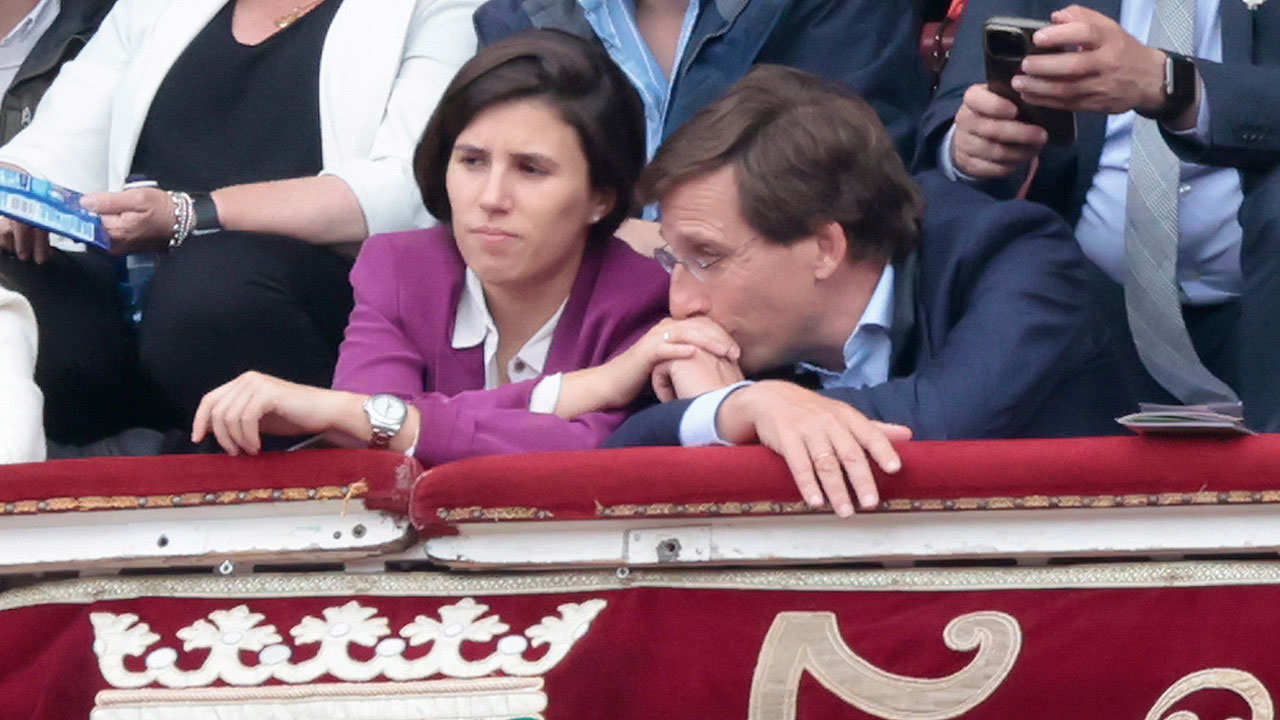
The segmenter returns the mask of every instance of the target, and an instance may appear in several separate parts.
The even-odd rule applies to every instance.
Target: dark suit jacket
[[[1199,150],[1166,133],[1171,146],[1187,161],[1240,168],[1246,195],[1254,188],[1262,172],[1280,162],[1280,2],[1265,2],[1251,12],[1241,0],[1221,0],[1223,63],[1197,60],[1209,105],[1211,130],[1209,146]],[[981,26],[991,15],[1011,15],[1047,19],[1050,13],[1070,3],[1065,0],[969,0],[958,28],[954,47],[935,97],[922,118],[914,166],[918,170],[936,167],[939,146],[970,84],[985,82]],[[1106,117],[1104,113],[1079,113],[1077,142],[1070,147],[1047,146],[1040,156],[1041,164],[1027,197],[1055,207],[1074,227],[1095,173],[1103,145]],[[1081,4],[1118,19],[1122,0],[1079,0]],[[1010,196],[1017,188],[1004,187]]]
[[[63,64],[75,58],[97,29],[103,18],[114,4],[116,0],[62,0],[59,13],[50,28],[42,35],[23,62],[0,103],[0,144],[7,142],[31,121],[40,99],[58,74]]]
[[[773,63],[798,68],[841,82],[861,95],[875,108],[904,158],[910,158],[916,124],[928,98],[928,82],[916,47],[921,24],[916,3],[874,0],[704,0],[683,57],[679,59],[663,136],[668,135],[704,106],[718,99],[756,63]],[[595,35],[577,0],[489,0],[476,11],[474,22],[481,47],[530,27],[558,29],[590,39]]]
[[[890,380],[870,388],[832,388],[821,393],[851,404],[870,418],[907,425],[918,439],[1029,437],[1110,434],[1121,432],[1113,418],[1130,410],[1133,402],[1115,375],[1109,343],[1086,288],[1086,261],[1063,220],[1045,207],[1025,201],[997,201],[974,189],[948,181],[936,170],[917,177],[927,199],[920,248],[911,259],[897,265]],[[678,444],[678,422],[689,401],[677,401],[650,408],[632,417],[610,438],[608,445]]]
[[[351,273],[355,303],[335,371],[333,388],[367,394],[390,392],[415,405],[423,415],[416,456],[428,465],[479,455],[546,450],[594,449],[624,419],[626,411],[592,412],[570,420],[528,410],[530,396],[538,380],[510,383],[485,391],[483,346],[454,350],[451,341],[459,300],[463,288],[465,265],[446,225],[430,229],[380,235],[366,240]],[[599,365],[625,349],[666,314],[668,276],[655,261],[635,253],[619,239],[589,244],[553,336],[544,369],[546,375]]]

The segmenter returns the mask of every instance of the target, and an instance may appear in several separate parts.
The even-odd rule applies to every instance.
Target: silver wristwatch
[[[369,447],[377,449],[386,449],[392,439],[400,430],[407,416],[407,407],[404,401],[395,395],[384,393],[379,393],[371,396],[365,400],[362,406],[370,423],[372,431],[369,443]]]

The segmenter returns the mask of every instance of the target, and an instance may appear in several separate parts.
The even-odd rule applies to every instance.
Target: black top
[[[173,64],[153,99],[134,154],[131,174],[147,175],[165,189],[204,193],[229,185],[315,175],[322,169],[319,108],[319,74],[321,53],[328,28],[342,0],[328,0],[257,45],[242,45],[232,35],[232,16],[236,0],[231,0],[200,32]]]

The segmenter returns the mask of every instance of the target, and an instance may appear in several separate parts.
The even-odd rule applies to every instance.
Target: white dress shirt
[[[823,388],[842,387],[862,388],[881,384],[887,380],[892,349],[890,333],[893,317],[895,272],[892,264],[887,263],[858,322],[842,348],[844,367],[842,371],[836,372],[805,362],[799,363],[797,371],[811,371],[817,374]],[[719,434],[716,423],[719,407],[731,392],[750,383],[744,380],[699,396],[686,409],[681,419],[679,430],[680,441],[682,446],[729,445]]]
[[[466,268],[462,294],[459,300],[451,342],[453,349],[471,348],[482,344],[485,370],[485,389],[492,389],[502,385],[497,356],[499,334],[488,308],[480,279],[471,268]],[[536,378],[543,373],[553,335],[564,310],[567,298],[545,324],[535,332],[507,363],[506,374],[511,382],[520,382]],[[559,396],[562,375],[558,373],[545,378],[535,386],[530,400],[529,411],[549,414],[554,412]]]
[[[1236,216],[1243,198],[1238,170],[1182,162],[1178,221],[1180,236],[1177,277],[1188,302],[1197,305],[1221,303],[1238,297],[1242,287],[1240,252],[1242,232]],[[1076,228],[1076,236],[1084,253],[1117,282],[1124,283],[1126,275],[1124,231],[1128,182],[1128,168],[1135,112],[1108,115],[1102,152]],[[1219,0],[1198,0],[1196,11],[1195,56],[1219,63],[1223,55]],[[1119,24],[1136,39],[1146,42],[1154,13],[1154,0],[1124,0],[1121,5]],[[1209,136],[1209,111],[1207,99],[1202,92],[1196,127],[1181,134],[1205,141]],[[939,151],[939,164],[952,179],[963,179],[951,161],[952,126]]]
[[[43,461],[46,456],[46,446],[42,423],[43,395],[33,379],[37,352],[37,332],[36,319],[29,303],[22,295],[0,287],[0,464]]]
[[[9,89],[21,66],[44,33],[51,27],[60,10],[60,0],[40,0],[24,18],[18,22],[0,42],[0,88]]]

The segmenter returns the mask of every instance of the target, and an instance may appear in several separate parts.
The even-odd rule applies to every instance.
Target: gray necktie
[[[1232,389],[1207,370],[1198,357],[1183,322],[1176,272],[1179,233],[1178,214],[1179,161],[1161,136],[1157,122],[1138,115],[1134,123],[1127,195],[1125,237],[1128,272],[1125,284],[1126,310],[1137,351],[1150,375],[1183,403],[1191,404],[1239,401]],[[1190,55],[1194,47],[1195,0],[1156,0],[1148,45]]]

